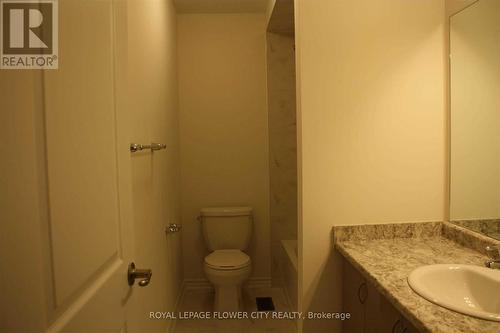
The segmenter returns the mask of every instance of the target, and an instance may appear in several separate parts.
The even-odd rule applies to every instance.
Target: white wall
[[[357,224],[408,221],[442,220],[444,215],[445,179],[445,130],[444,1],[357,0],[319,1],[296,0],[296,21],[299,153],[299,226],[300,275],[299,287],[301,291],[299,305],[302,309],[329,311],[340,310],[340,257],[332,252],[331,229],[334,224]],[[340,331],[340,321],[313,321],[304,323],[304,332]]]
[[[270,274],[269,180],[268,169],[268,144],[266,88],[265,16],[261,14],[182,14],[178,18],[179,90],[180,114],[180,132],[183,244],[183,258],[185,279],[204,279],[203,259],[207,253],[199,222],[195,219],[199,214],[200,208],[214,206],[249,205],[254,207],[254,231],[249,251],[253,264],[253,276],[269,278]]]
[[[451,52],[451,197],[450,216],[451,220],[500,218],[500,173],[499,169],[500,157],[500,132],[498,126],[500,122],[500,98],[498,94],[500,86],[500,15],[500,2],[495,0],[482,0],[452,17],[450,22]]]

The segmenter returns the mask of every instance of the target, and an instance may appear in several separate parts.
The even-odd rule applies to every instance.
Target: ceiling
[[[178,12],[181,13],[240,13],[249,12],[253,13],[258,12],[265,12],[268,6],[269,0],[175,0],[175,4]]]
[[[295,32],[294,15],[294,0],[277,0],[274,7],[267,27],[267,31],[270,32],[288,36],[293,37]]]

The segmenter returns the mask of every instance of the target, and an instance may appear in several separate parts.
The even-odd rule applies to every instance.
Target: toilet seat
[[[212,269],[219,270],[235,270],[240,269],[246,267],[250,265],[250,257],[239,249],[225,249],[223,250],[218,250],[214,251],[205,257],[205,264]]]

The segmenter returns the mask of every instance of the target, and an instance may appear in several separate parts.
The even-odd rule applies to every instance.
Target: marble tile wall
[[[280,262],[281,254],[281,240],[288,240],[297,239],[297,166],[296,121],[295,64],[295,54],[293,37],[273,33],[267,33],[268,107],[270,166],[270,210],[271,232],[271,247],[272,261],[271,274],[274,285],[280,285],[281,276],[280,267],[284,267]]]

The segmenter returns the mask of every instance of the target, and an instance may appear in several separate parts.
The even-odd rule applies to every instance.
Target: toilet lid
[[[224,250],[217,250],[211,253],[205,257],[205,263],[210,266],[216,269],[236,269],[247,266],[250,262],[250,257],[246,254],[240,250],[236,249],[228,249]]]

